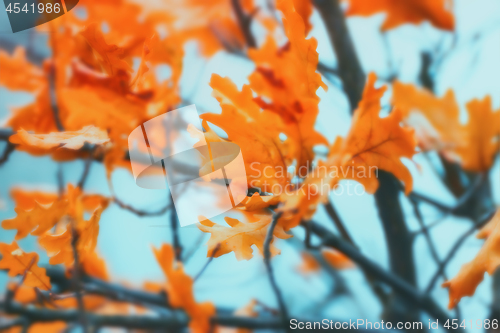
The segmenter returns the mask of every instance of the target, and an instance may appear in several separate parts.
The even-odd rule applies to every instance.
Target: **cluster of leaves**
[[[233,252],[238,260],[253,258],[253,245],[263,254],[277,255],[281,252],[271,243],[274,238],[291,238],[290,230],[312,219],[317,207],[327,201],[329,194],[311,190],[326,183],[332,189],[345,178],[362,183],[369,193],[375,193],[379,186],[374,167],[392,174],[401,182],[407,195],[413,191],[412,175],[403,162],[418,153],[436,151],[448,161],[471,173],[485,173],[491,168],[500,143],[500,112],[492,110],[490,97],[468,102],[468,123],[461,123],[459,108],[452,91],[440,98],[411,84],[392,82],[392,111],[385,117],[381,116],[381,99],[388,88],[378,87],[376,74],[370,74],[347,135],[330,144],[315,128],[319,111],[318,89],[328,89],[318,70],[317,40],[308,37],[313,6],[309,1],[277,1],[277,8],[283,15],[282,21],[259,10],[251,0],[235,6],[234,1],[220,0],[211,2],[192,0],[182,2],[166,1],[161,5],[137,4],[123,0],[111,1],[85,0],[78,6],[86,11],[83,19],[76,10],[50,23],[54,32],[48,35],[52,56],[41,64],[28,62],[24,48],[18,48],[12,55],[0,50],[0,84],[9,90],[29,92],[35,97],[32,103],[14,110],[6,125],[15,132],[8,140],[16,149],[36,156],[49,155],[56,161],[81,159],[103,161],[109,176],[116,167],[129,168],[127,137],[132,130],[150,118],[182,105],[179,82],[183,67],[183,44],[194,39],[205,57],[218,51],[241,52],[249,45],[246,55],[256,66],[241,90],[228,78],[213,74],[210,86],[222,109],[221,113],[204,113],[202,117],[207,141],[224,141],[209,127],[210,122],[225,131],[228,140],[239,145],[243,153],[249,184],[260,189],[235,208],[241,218],[226,217],[227,227],[206,220],[201,222],[198,229],[211,234],[206,256],[217,257]],[[117,199],[84,193],[83,188],[68,185],[64,193],[58,194],[12,190],[17,217],[2,222],[2,229],[17,230],[16,241],[32,235],[49,256],[51,265],[64,264],[67,276],[75,278],[82,274],[107,281],[109,277],[104,262],[96,253],[100,214]],[[39,267],[37,253],[26,253],[15,243],[0,244],[0,268],[8,271],[10,276],[23,276],[12,297],[19,303],[54,308],[78,308],[106,314],[146,310],[137,304],[133,309],[100,296],[75,294],[65,298],[57,297],[44,267]],[[167,293],[169,307],[183,310],[191,319],[189,325],[192,332],[210,332],[210,319],[217,313],[213,303],[196,303],[193,291],[193,279],[185,273],[171,246],[166,244],[153,252],[168,281],[163,285],[149,283],[145,288],[150,291]],[[392,29],[402,24],[428,21],[439,29],[454,30],[454,18],[443,0],[382,1],[348,0],[347,16],[387,13],[382,30]],[[500,263],[496,259],[500,242],[500,219],[498,214],[478,235],[487,240],[474,261],[464,266],[457,276],[444,284],[450,291],[450,307],[456,306],[461,297],[472,295],[486,272],[492,273]],[[341,253],[331,249],[322,251],[323,259],[337,269],[351,268],[354,264]],[[249,39],[248,20],[261,26],[268,33],[258,47]],[[320,266],[315,258],[305,255],[302,272],[317,271]],[[279,171],[314,165],[307,176],[284,174]],[[319,159],[312,148],[319,145],[328,146],[327,158]],[[260,195],[273,192],[274,185],[291,187],[294,191],[273,195]],[[158,76],[159,66],[169,66],[171,75],[165,80]],[[55,322],[52,328],[31,326],[30,331],[63,328],[65,323]],[[252,304],[237,314],[255,315]],[[329,168],[345,169],[341,175],[331,175]],[[370,175],[359,176],[359,170],[369,170]],[[149,138],[162,142],[165,138]]]

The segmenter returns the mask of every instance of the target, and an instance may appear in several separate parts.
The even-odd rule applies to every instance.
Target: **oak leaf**
[[[11,56],[3,50],[0,50],[0,68],[2,68],[0,75],[0,84],[11,90],[16,90],[25,91],[33,93],[41,89],[46,83],[46,81],[43,70],[30,62],[26,57],[26,50],[21,47],[17,47]]]
[[[320,100],[316,92],[321,86],[326,92],[327,88],[320,75],[316,71],[319,60],[317,49],[317,40],[313,38],[306,39],[306,28],[302,6],[308,6],[309,1],[301,1],[302,5],[298,7],[294,1],[279,1],[277,6],[283,13],[283,25],[289,42],[280,48],[270,36],[260,49],[249,50],[249,57],[256,64],[256,69],[249,77],[250,86],[258,96],[255,100],[264,110],[279,114],[286,126],[286,130],[281,131],[287,136],[283,143],[285,162],[289,165],[295,162],[298,169],[314,159],[313,149],[315,145],[327,144],[326,139],[315,130],[316,121],[319,111],[318,104]]]
[[[465,136],[462,144],[456,149],[456,153],[460,156],[462,166],[465,170],[475,172],[483,172],[489,170],[494,161],[494,157],[500,150],[500,110],[494,111],[491,105],[491,97],[487,96],[482,100],[471,100],[467,105],[469,118],[468,122],[464,127]]]
[[[221,114],[208,113],[201,115],[202,119],[222,128],[226,133],[230,141],[239,145],[243,155],[249,186],[254,187],[259,187],[266,192],[270,192],[275,184],[284,185],[287,181],[286,175],[283,175],[283,170],[287,170],[283,154],[285,147],[279,138],[279,134],[285,130],[285,125],[278,115],[267,111],[261,111],[260,107],[254,102],[251,89],[245,85],[240,93],[235,84],[228,78],[223,78],[213,73],[210,83],[213,93],[221,105],[222,110]]]
[[[266,208],[273,206],[278,205],[280,201],[280,196],[271,196],[273,195],[261,196],[257,191],[250,197],[246,197],[240,204],[241,208],[246,211],[251,212],[262,212]]]
[[[463,265],[456,276],[450,280],[445,282],[442,286],[448,288],[449,294],[449,301],[448,308],[452,309],[458,304],[463,297],[473,295],[477,287],[483,279],[486,272],[491,275],[494,273],[500,264],[500,210],[498,210],[490,222],[484,227],[492,231],[487,231],[489,234],[484,244],[474,259],[468,263]],[[484,237],[486,232],[483,230],[478,233]]]
[[[126,53],[125,49],[121,48],[116,45],[111,45],[107,44],[102,33],[98,27],[98,23],[90,23],[85,29],[80,32],[92,48],[97,56],[97,58],[105,70],[110,75],[118,75],[123,73],[125,75],[130,72],[132,72],[132,67],[128,62],[124,60]]]
[[[189,325],[191,332],[196,333],[204,333],[210,331],[210,318],[215,315],[215,308],[213,304],[208,302],[197,303],[194,297],[193,284],[193,279],[189,276],[185,274],[182,264],[174,261],[174,251],[170,245],[164,244],[160,249],[153,248],[155,256],[167,279],[166,291],[168,296],[169,304],[174,308],[180,308],[186,311],[191,319]]]
[[[303,221],[307,221],[312,218],[319,204],[326,201],[330,192],[335,189],[341,179],[350,179],[355,180],[362,184],[367,192],[373,193],[377,190],[379,183],[377,178],[379,169],[390,172],[405,184],[407,194],[412,190],[412,175],[402,162],[402,158],[411,158],[415,154],[416,142],[413,130],[401,126],[402,114],[397,108],[384,118],[380,117],[381,106],[380,100],[386,89],[385,87],[379,88],[374,87],[376,79],[375,74],[369,74],[361,101],[353,117],[353,123],[349,132],[345,139],[339,137],[330,148],[329,153],[325,161],[320,160],[316,166],[309,173],[299,188],[281,195],[282,204],[278,209],[283,213],[278,223],[286,230],[296,227]]]
[[[436,97],[429,91],[423,89],[419,89],[415,86],[411,84],[406,84],[396,81],[393,85],[393,103],[395,108],[400,109],[403,114],[404,122],[409,126],[415,129],[415,133],[418,139],[419,146],[424,150],[437,150],[447,155],[460,144],[463,132],[459,121],[460,115],[460,110],[452,90],[448,90],[444,96],[440,98]]]
[[[208,248],[207,256],[219,257],[230,252],[234,252],[237,260],[250,260],[253,256],[253,251],[252,246],[255,245],[262,254],[264,250],[264,244],[268,229],[271,223],[271,217],[262,216],[258,222],[244,223],[229,217],[225,217],[225,221],[230,227],[219,225],[207,220],[202,221],[198,227],[201,231],[212,234],[207,244]],[[291,238],[291,235],[286,234],[281,226],[276,226],[274,232],[274,236],[283,239]],[[271,244],[270,250],[272,255],[280,254],[279,250]]]
[[[64,264],[68,267],[72,265],[75,259],[74,255],[73,244],[74,237],[77,237],[76,248],[79,257],[79,261],[84,262],[87,260],[87,256],[91,255],[94,251],[97,244],[97,240],[99,231],[99,220],[103,209],[100,207],[94,211],[88,221],[83,221],[83,212],[79,207],[75,215],[71,214],[74,221],[67,224],[65,232],[57,234],[45,233],[39,237],[38,242],[47,252],[50,258],[49,261],[50,265]]]
[[[340,149],[342,176],[348,179],[353,179],[364,185],[367,192],[374,193],[378,187],[378,169],[389,172],[405,184],[405,194],[411,193],[413,182],[410,172],[400,159],[405,158],[411,159],[416,152],[416,141],[413,129],[401,127],[403,115],[400,109],[395,109],[387,116],[381,119],[380,114],[381,108],[380,101],[387,87],[375,88],[376,75],[372,73],[368,76],[362,99],[354,113],[352,126]]]
[[[403,24],[418,24],[424,21],[428,21],[437,28],[452,31],[455,27],[455,19],[451,11],[452,1],[448,0],[407,0],[403,1],[395,0],[379,0],[375,1],[369,0],[348,0],[349,5],[346,14],[348,16],[353,16],[357,15],[364,16],[370,16],[374,14],[382,12],[386,13],[386,17],[382,26],[382,30],[389,30],[397,27]]]
[[[3,257],[0,261],[0,269],[7,269],[9,276],[13,277],[19,275],[25,275],[23,282],[24,285],[30,287],[36,287],[45,290],[50,290],[51,286],[50,280],[46,274],[46,270],[38,266],[38,254],[33,252],[31,253],[26,253],[20,249],[16,242],[11,243],[13,244],[0,243],[0,253]]]
[[[51,229],[59,222],[63,221],[66,216],[70,213],[70,198],[75,197],[80,197],[81,191],[77,188],[70,185],[65,195],[59,198],[56,194],[33,191],[27,191],[20,189],[14,189],[12,192],[12,198],[14,199],[16,216],[15,218],[3,221],[1,225],[3,229],[12,230],[17,230],[16,240],[24,238],[29,234],[39,236]],[[80,198],[84,210],[91,213],[99,207],[106,208],[109,203],[109,199],[100,195],[84,195]]]
[[[93,126],[87,126],[78,131],[53,132],[49,134],[33,134],[21,129],[15,134],[10,137],[9,141],[12,143],[17,145],[15,149],[26,151],[33,155],[42,155],[50,153],[60,149],[77,150],[81,149],[84,145],[86,143],[93,145],[102,145],[110,141],[106,132]]]

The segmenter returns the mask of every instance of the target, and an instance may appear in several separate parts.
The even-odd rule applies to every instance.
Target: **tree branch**
[[[251,31],[252,15],[247,15],[249,14],[244,13],[243,9],[241,6],[240,0],[231,0],[231,4],[233,9],[234,14],[235,14],[242,33],[245,39],[247,46],[251,48],[256,48],[256,42],[254,37]]]
[[[283,323],[283,327],[287,327],[288,323],[288,311],[282,295],[281,291],[278,286],[276,281],[271,263],[270,264],[271,254],[270,247],[274,237],[274,230],[281,215],[281,213],[277,213],[273,218],[268,229],[264,244],[264,261],[269,279],[272,288],[277,299],[280,310],[281,318]]]
[[[440,276],[442,275],[446,267],[451,260],[463,244],[465,240],[477,230],[489,222],[495,213],[494,211],[486,214],[483,217],[473,224],[473,226],[466,231],[462,236],[458,238],[445,258],[440,264],[437,270],[431,279],[428,285],[425,290],[425,293],[428,294],[431,292]]]
[[[447,313],[436,304],[433,299],[426,295],[419,292],[412,285],[400,278],[386,271],[378,265],[367,258],[358,250],[346,241],[341,239],[317,223],[310,221],[312,230],[316,235],[322,239],[324,245],[338,250],[347,256],[368,273],[391,287],[397,293],[413,304],[426,312],[431,316],[444,322],[449,318]]]
[[[338,62],[338,74],[342,81],[344,90],[350,103],[351,111],[355,110],[361,98],[364,87],[365,80],[365,76],[360,63],[346,24],[344,16],[339,5],[339,0],[314,0],[314,5],[320,14],[325,25]]]

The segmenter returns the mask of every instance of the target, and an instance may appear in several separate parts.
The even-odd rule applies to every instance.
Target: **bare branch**
[[[219,249],[220,249],[220,242],[214,249],[210,257],[206,263],[202,268],[199,273],[195,276],[193,280],[195,281],[199,279],[209,265],[211,263]]]
[[[277,299],[278,304],[280,309],[281,318],[283,323],[283,327],[287,327],[288,321],[288,311],[285,303],[280,289],[277,284],[271,263],[270,264],[271,254],[270,247],[274,237],[274,230],[281,215],[281,213],[277,213],[273,218],[269,226],[264,244],[264,261],[271,286]]]
[[[115,203],[121,208],[127,210],[136,215],[140,217],[146,217],[159,216],[163,215],[169,210],[171,206],[170,202],[162,208],[156,211],[147,211],[138,209],[131,206],[123,202],[115,196],[112,200]]]
[[[179,232],[178,224],[179,226],[179,224],[175,207],[172,195],[171,196],[171,200],[170,205],[171,209],[170,214],[170,225],[172,233],[172,242],[176,261],[181,262],[182,262],[182,245],[180,241]]]
[[[437,270],[431,279],[426,289],[425,288],[425,293],[428,294],[431,292],[440,276],[442,275],[446,267],[451,260],[463,244],[465,240],[477,230],[483,226],[490,221],[493,216],[495,212],[494,211],[486,214],[483,217],[473,224],[473,226],[466,231],[462,236],[458,238],[445,258],[440,264]]]
[[[235,14],[242,33],[245,39],[247,46],[251,48],[256,48],[256,42],[254,37],[251,31],[252,15],[247,15],[249,14],[244,13],[243,9],[241,6],[240,0],[231,0],[231,4],[233,9],[234,14]]]
[[[365,80],[365,75],[362,69],[347,27],[344,16],[339,5],[339,0],[315,0],[314,4],[321,16],[325,25],[338,62],[338,72],[343,84],[343,89],[347,96],[350,104],[351,110],[355,110],[361,98]]]
[[[326,211],[335,225],[337,229],[344,239],[348,241],[350,243],[354,245],[354,242],[352,238],[344,225],[344,224],[337,212],[335,208],[330,200],[328,200],[324,205]]]
[[[310,221],[312,230],[315,234],[323,240],[323,244],[338,250],[347,256],[357,264],[364,270],[382,282],[388,285],[397,293],[403,297],[409,302],[425,311],[434,318],[444,322],[449,318],[447,313],[436,304],[433,299],[426,295],[421,293],[410,284],[399,277],[388,272],[372,261],[364,256],[361,252],[346,241],[338,237],[317,223]]]

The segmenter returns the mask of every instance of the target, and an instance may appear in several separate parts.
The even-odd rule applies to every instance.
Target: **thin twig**
[[[355,262],[358,266],[382,282],[390,286],[397,293],[413,305],[418,307],[425,311],[434,318],[444,322],[449,318],[446,312],[439,307],[430,296],[421,293],[413,286],[404,280],[380,267],[380,266],[364,256],[359,250],[346,241],[338,237],[317,223],[310,221],[312,230],[315,234],[323,240],[323,244],[338,250]]]
[[[353,245],[355,244],[352,238],[344,225],[344,224],[337,212],[335,208],[330,200],[328,200],[324,205],[326,211],[331,219],[334,223],[337,229],[343,238]]]
[[[270,261],[271,257],[271,253],[270,249],[274,236],[274,231],[278,221],[282,213],[277,213],[273,218],[268,229],[264,244],[264,252],[263,250],[264,257],[264,261],[270,283],[277,300],[279,307],[282,321],[284,327],[288,327],[288,311],[282,295],[282,293],[277,283],[274,275],[273,268]]]
[[[415,215],[423,233],[429,248],[432,256],[437,265],[441,265],[441,261],[435,245],[433,241],[429,231],[426,226],[418,203],[414,199],[410,199],[411,202],[413,206],[414,212]],[[447,280],[447,277],[444,271],[442,275],[445,280]]]
[[[113,202],[117,204],[120,208],[127,210],[136,215],[140,217],[146,217],[159,216],[163,215],[169,210],[172,205],[170,202],[162,208],[156,211],[148,211],[137,209],[128,204],[125,203],[116,197],[113,197]]]
[[[455,205],[450,207],[450,206],[443,204],[439,202],[434,199],[422,194],[415,192],[410,193],[409,198],[411,200],[415,200],[427,203],[427,204],[431,205],[447,214],[455,214],[475,195],[477,190],[486,179],[485,175],[482,174],[477,177],[472,186],[469,187],[465,193],[458,198]]]
[[[221,243],[217,244],[215,248],[214,248],[210,257],[200,271],[194,278],[193,280],[195,281],[198,280],[205,271],[214,258],[216,254],[220,248],[220,244]]]
[[[425,294],[429,294],[431,292],[440,276],[441,276],[445,269],[448,264],[463,244],[465,240],[477,230],[483,226],[490,221],[493,216],[494,212],[490,212],[486,214],[463,234],[457,240],[452,247],[443,261],[439,265],[437,270],[431,279],[428,285],[425,290]]]
[[[235,14],[242,33],[245,39],[247,46],[251,48],[256,48],[256,42],[254,37],[251,31],[252,15],[245,14],[239,0],[231,0],[231,4],[233,9],[234,14]]]
[[[84,163],[84,167],[82,175],[77,185],[80,189],[83,189],[89,175],[91,166],[93,161],[93,153],[95,149],[95,146],[91,148],[90,154]]]
[[[10,156],[14,151],[15,149],[15,145],[9,142],[8,141],[6,147],[5,147],[2,155],[0,158],[0,165],[1,165],[8,161],[8,160]]]
[[[86,318],[85,307],[81,287],[81,278],[79,264],[79,256],[77,246],[78,241],[79,237],[78,233],[76,229],[75,221],[73,221],[72,228],[72,240],[71,244],[72,246],[74,259],[73,278],[73,285],[76,295],[78,307],[79,320],[82,327],[84,333],[89,333],[87,317]]]
[[[170,225],[172,233],[172,240],[175,256],[176,261],[181,262],[182,262],[182,246],[180,241],[178,224],[178,220],[176,211],[175,206],[173,202],[173,197],[171,194],[171,200],[170,204],[171,208],[170,217]]]

